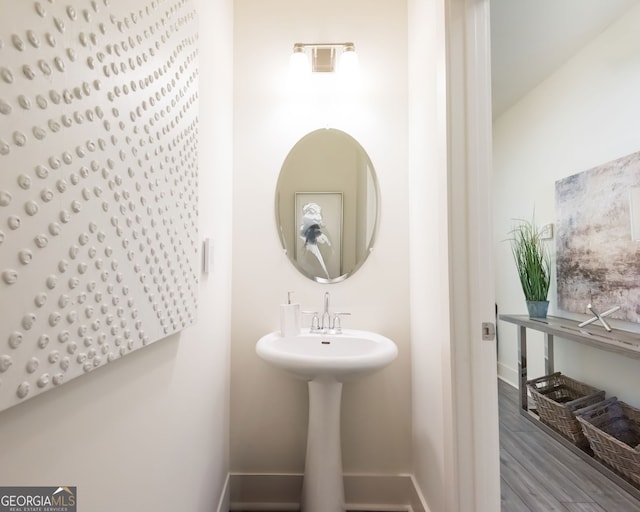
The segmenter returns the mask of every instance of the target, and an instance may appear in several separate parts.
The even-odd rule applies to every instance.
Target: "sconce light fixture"
[[[358,59],[354,43],[350,42],[343,43],[295,43],[293,49],[290,64],[292,71],[299,74],[310,72],[329,73],[337,71],[341,73],[350,73],[354,72],[358,65]]]

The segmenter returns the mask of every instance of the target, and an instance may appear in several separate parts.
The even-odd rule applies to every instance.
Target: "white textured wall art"
[[[193,2],[186,0],[0,0],[0,411],[93,370],[194,323],[196,313],[198,272],[197,192],[198,84],[197,19]]]
[[[557,235],[557,278],[558,306],[563,310],[586,314],[586,306],[590,303],[601,312],[614,306],[620,306],[622,310],[610,316],[633,322],[640,322],[640,242],[632,240],[631,203],[631,191],[640,186],[640,153],[635,153],[590,170],[556,181]]]

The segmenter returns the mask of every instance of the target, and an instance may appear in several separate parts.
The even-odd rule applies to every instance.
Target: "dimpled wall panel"
[[[198,274],[197,188],[198,84],[197,16],[191,0],[0,0],[0,411],[92,371],[193,323],[196,315]]]

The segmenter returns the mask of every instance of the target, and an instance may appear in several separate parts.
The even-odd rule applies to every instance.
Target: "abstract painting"
[[[570,312],[585,313],[587,304],[591,303],[596,310],[603,311],[616,305],[622,308],[611,317],[633,322],[640,322],[640,241],[633,239],[633,211],[638,211],[640,205],[634,205],[640,183],[640,151],[589,170],[556,181],[557,247],[556,255],[558,308]]]

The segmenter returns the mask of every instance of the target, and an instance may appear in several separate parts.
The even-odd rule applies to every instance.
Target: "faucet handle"
[[[345,312],[337,312],[335,313],[334,314],[333,325],[333,329],[336,334],[342,333],[341,318],[343,316],[347,316],[351,315],[351,313]]]
[[[319,325],[319,313],[316,311],[302,311],[303,316],[304,315],[313,315],[312,317],[310,329],[311,332],[316,332],[320,330]]]

